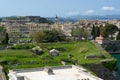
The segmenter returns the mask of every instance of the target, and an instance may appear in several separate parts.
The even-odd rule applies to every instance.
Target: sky
[[[0,0],[0,17],[13,16],[36,16],[49,17],[53,17],[57,15],[61,17],[65,17],[79,15],[105,15],[120,14],[120,0]]]

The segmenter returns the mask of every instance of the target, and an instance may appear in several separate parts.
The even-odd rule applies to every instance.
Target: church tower
[[[58,24],[58,16],[56,14],[55,19],[55,23]]]
[[[56,14],[55,19],[54,23],[55,21],[54,25],[54,29],[60,31],[61,29],[59,22],[58,16]]]

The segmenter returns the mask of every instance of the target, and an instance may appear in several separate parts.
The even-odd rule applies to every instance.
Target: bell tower
[[[55,23],[58,24],[58,16],[56,14],[55,19]]]

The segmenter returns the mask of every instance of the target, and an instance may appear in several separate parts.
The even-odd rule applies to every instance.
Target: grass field
[[[80,65],[83,64],[99,63],[102,60],[107,58],[111,58],[111,57],[108,53],[103,50],[101,50],[95,47],[93,43],[88,41],[80,41],[76,42],[60,43],[47,43],[35,44],[38,45],[43,49],[44,53],[45,54],[40,55],[36,55],[35,53],[30,52],[30,50],[29,49],[23,50],[24,49],[20,50],[6,50],[0,51],[0,61],[1,65],[4,65],[11,69],[16,67],[17,68],[32,68],[36,67],[51,66],[55,66],[62,65],[61,62],[61,60],[69,60],[67,64],[72,64],[77,58],[79,66]],[[49,50],[53,48],[60,49],[62,49],[59,56],[50,56],[48,53]],[[86,56],[88,55],[102,55],[105,57],[103,58],[99,58],[85,59],[85,55]],[[70,54],[74,55],[73,56],[73,57],[69,59],[68,56]]]

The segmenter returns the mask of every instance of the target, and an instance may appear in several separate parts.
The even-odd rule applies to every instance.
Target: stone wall
[[[111,53],[120,53],[120,41],[110,41],[110,42],[103,44],[102,47],[106,50]]]
[[[91,64],[87,65],[83,65],[84,67],[92,71],[93,72],[99,77],[105,80],[120,80],[120,75],[119,77],[118,71],[111,71],[103,66],[102,64]]]
[[[39,71],[43,71],[45,69],[43,68],[30,68],[26,69],[19,69],[13,70],[18,73],[27,72],[32,72]],[[52,69],[56,70],[57,69],[61,69],[72,68],[72,66],[52,66]]]

